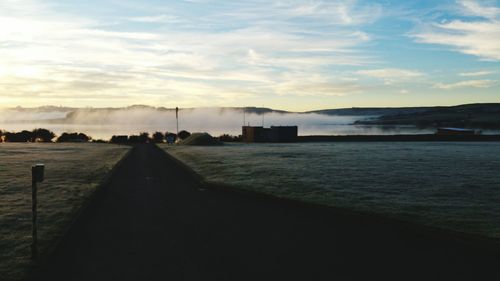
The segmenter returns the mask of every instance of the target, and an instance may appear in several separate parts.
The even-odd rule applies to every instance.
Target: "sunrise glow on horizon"
[[[137,104],[171,107],[261,106],[294,111],[348,107],[378,107],[448,105],[485,102],[500,102],[500,3],[496,1],[354,1],[224,1],[196,0],[174,1],[113,1],[7,0],[0,2],[0,107],[56,105],[78,107],[116,107]]]

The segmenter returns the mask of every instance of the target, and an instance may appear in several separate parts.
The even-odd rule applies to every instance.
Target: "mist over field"
[[[67,108],[63,107],[15,108],[0,110],[0,129],[12,131],[29,130],[40,127],[50,129],[59,135],[64,132],[83,132],[95,138],[109,139],[112,135],[123,134],[136,134],[140,132],[176,132],[175,109],[157,108],[145,106],[135,106],[125,108]],[[244,114],[242,108],[194,108],[190,109],[179,109],[179,129],[194,132],[207,132],[213,135],[229,134],[234,135],[241,135],[241,127],[244,123],[248,125],[259,126],[263,124],[266,126],[299,125],[299,135],[319,135],[374,134],[421,133],[431,133],[433,130],[422,130],[409,126],[392,127],[352,125],[355,121],[368,118],[371,116],[331,115],[316,113],[298,113],[261,109],[262,111],[251,109]]]

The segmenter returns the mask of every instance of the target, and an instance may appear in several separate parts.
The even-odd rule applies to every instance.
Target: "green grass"
[[[358,211],[382,215],[425,225],[500,239],[500,173],[500,142],[485,143],[421,142],[417,143],[403,142],[377,142],[371,143],[339,142],[335,143],[248,144],[226,144],[222,146],[161,146],[168,152],[190,166],[209,183],[229,185],[239,188],[271,194],[275,196],[328,205]]]
[[[56,144],[0,143],[0,280],[23,280],[32,264],[30,257],[31,231],[31,165],[37,163],[45,163],[45,181],[38,187],[39,248],[42,255],[47,252],[48,248],[62,235],[63,231],[86,198],[93,192],[103,178],[126,152],[128,147],[103,144]]]

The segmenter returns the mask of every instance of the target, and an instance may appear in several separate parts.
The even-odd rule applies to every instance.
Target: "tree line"
[[[178,135],[174,133],[168,132],[163,133],[158,131],[154,133],[150,136],[150,134],[146,132],[141,133],[138,135],[113,135],[109,142],[112,143],[122,144],[131,143],[163,143],[165,142],[170,143],[174,143],[178,140],[176,139],[183,140],[187,138],[192,134],[189,131],[181,130]]]
[[[25,130],[18,132],[12,132],[0,130],[0,142],[54,142],[52,141],[61,142],[87,142],[92,140],[91,137],[83,133],[64,133],[57,137],[55,133],[49,130],[42,128],[38,128],[31,131]]]
[[[113,135],[109,141],[100,140],[96,140],[86,134],[77,132],[69,133],[65,132],[58,136],[52,131],[42,128],[38,128],[30,131],[26,130],[18,132],[12,132],[0,130],[0,142],[91,142],[89,141],[102,143],[106,142],[119,144],[152,143],[174,143],[178,140],[183,140],[189,137],[192,134],[184,129],[177,134],[168,132],[163,133],[158,131],[151,135],[146,132],[141,133],[137,135]],[[224,142],[241,141],[241,136],[231,136],[223,133],[218,139]]]
[[[131,136],[123,135],[115,135],[110,139],[109,143],[125,144],[130,143],[134,144],[135,143],[174,143],[178,140],[185,140],[192,134],[184,129],[177,134],[169,132],[164,133],[160,132],[155,132],[150,137],[149,133],[145,132],[138,135],[129,135]],[[223,134],[218,137],[219,140],[223,142],[238,142],[242,141],[242,136],[232,136],[227,134]]]

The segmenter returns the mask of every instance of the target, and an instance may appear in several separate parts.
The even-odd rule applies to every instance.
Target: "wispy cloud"
[[[446,83],[438,83],[434,85],[434,88],[446,90],[450,90],[462,88],[486,88],[491,87],[498,81],[490,80],[465,80],[467,81],[462,81],[454,83],[444,84]]]
[[[161,15],[146,16],[136,17],[132,17],[125,19],[127,20],[135,22],[152,23],[175,23],[180,22],[180,20],[177,16],[171,15],[159,14]]]
[[[428,24],[422,24],[419,28],[412,36],[418,43],[436,44],[449,46],[453,49],[466,54],[473,55],[485,60],[500,61],[500,8],[485,5],[477,1],[464,0],[459,2],[459,9],[464,19],[441,20],[443,22]]]
[[[497,19],[500,14],[500,8],[491,6],[485,6],[480,4],[482,3],[475,0],[463,0],[459,2],[461,3],[462,9],[461,10],[463,14],[481,17],[489,19]]]
[[[342,79],[338,79],[330,75],[322,74],[308,74],[303,71],[298,71],[296,72],[283,74],[278,78],[278,82],[273,86],[274,90],[280,95],[314,96],[326,97],[330,96],[342,96],[359,93],[362,89],[362,86],[354,81],[347,81]]]
[[[460,76],[471,77],[480,76],[484,76],[489,75],[495,73],[492,71],[477,71],[473,72],[464,72],[459,74]]]
[[[391,84],[399,82],[404,82],[426,75],[420,71],[404,69],[388,68],[383,69],[362,70],[355,72],[358,74],[383,80],[385,84]]]

